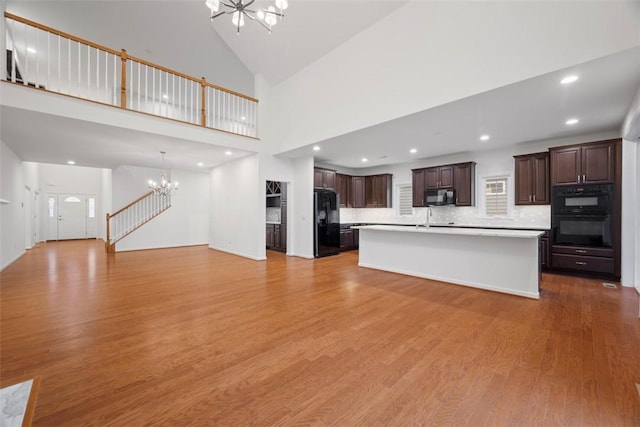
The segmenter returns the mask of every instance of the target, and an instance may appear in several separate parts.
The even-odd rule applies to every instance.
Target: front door
[[[50,194],[47,201],[48,215],[48,229],[47,240],[54,240],[95,238],[97,233],[96,220],[96,198],[94,195],[72,194]]]

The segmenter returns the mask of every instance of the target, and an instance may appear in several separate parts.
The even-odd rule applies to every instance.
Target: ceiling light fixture
[[[167,178],[167,173],[165,172],[164,157],[166,153],[165,151],[161,151],[162,159],[162,168],[160,182],[158,182],[151,180],[148,181],[148,187],[152,190],[155,195],[170,196],[174,191],[178,190],[179,185],[177,181],[173,183]]]
[[[170,97],[166,94],[163,94],[162,97],[163,99],[167,99]]]
[[[314,146],[313,149],[315,151],[320,151],[320,147],[318,146]]]
[[[32,47],[27,47],[27,51],[30,53],[34,54],[37,53],[36,49],[35,49]]]
[[[368,162],[368,159],[367,158],[363,158],[360,160],[364,163]]]
[[[572,83],[578,80],[578,76],[576,75],[570,75],[565,77],[559,82],[564,85]]]
[[[479,140],[480,139],[482,141],[488,141],[490,138],[490,136],[485,134],[485,135],[480,136]]]
[[[70,160],[66,162],[68,163],[67,164],[71,165],[75,165],[76,163],[75,161],[71,160]]]
[[[225,155],[229,156],[233,154],[231,151],[227,150],[225,153]]]
[[[197,166],[201,167],[205,165],[203,164],[205,163],[199,162],[198,161]]]
[[[417,153],[417,149],[413,148],[411,150],[410,148],[410,153],[413,154]]]
[[[572,119],[568,119],[565,123],[567,125],[573,125],[578,123],[580,121],[576,118],[570,118]]]
[[[279,20],[285,17],[283,11],[288,8],[288,0],[275,0],[275,6],[271,5],[266,8],[251,9],[249,8],[256,0],[205,0],[206,6],[210,9],[211,13],[210,20],[212,21],[216,18],[225,14],[232,14],[232,23],[236,28],[237,35],[240,33],[240,27],[244,26],[245,21],[245,17],[253,21],[257,22],[271,33],[272,27],[276,25]]]

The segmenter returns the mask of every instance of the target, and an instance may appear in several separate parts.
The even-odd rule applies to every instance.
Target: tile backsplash
[[[459,225],[475,225],[550,228],[550,205],[541,205],[539,206],[513,206],[511,218],[493,218],[480,216],[477,207],[454,207],[450,206],[432,207],[432,215],[429,223],[438,224],[444,224],[453,223]],[[359,209],[341,208],[340,213],[340,223],[374,223],[397,224],[424,224],[428,208],[414,208],[412,216],[399,216],[394,208],[382,209]]]
[[[279,207],[267,207],[266,210],[266,221],[269,222],[274,222],[279,223],[281,219],[280,217],[281,213],[281,208]]]

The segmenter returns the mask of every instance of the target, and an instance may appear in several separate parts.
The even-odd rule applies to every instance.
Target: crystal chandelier
[[[211,21],[216,18],[224,14],[232,14],[232,24],[236,27],[238,35],[240,32],[240,27],[244,26],[245,21],[245,17],[249,19],[257,22],[271,33],[272,27],[276,25],[279,19],[285,18],[283,12],[288,6],[288,0],[275,0],[275,5],[271,5],[266,8],[252,9],[249,8],[256,0],[205,0],[205,4],[211,11]],[[219,9],[222,5],[222,10]]]
[[[174,191],[178,190],[179,185],[177,181],[173,183],[167,179],[167,175],[165,171],[164,158],[166,152],[161,150],[162,160],[162,169],[160,181],[158,182],[151,180],[148,181],[148,185],[155,195],[167,196],[171,195]]]

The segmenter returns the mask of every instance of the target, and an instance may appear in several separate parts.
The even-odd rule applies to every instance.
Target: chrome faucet
[[[424,226],[427,228],[431,227],[430,226],[430,218],[432,215],[432,208],[430,207],[428,207]]]

